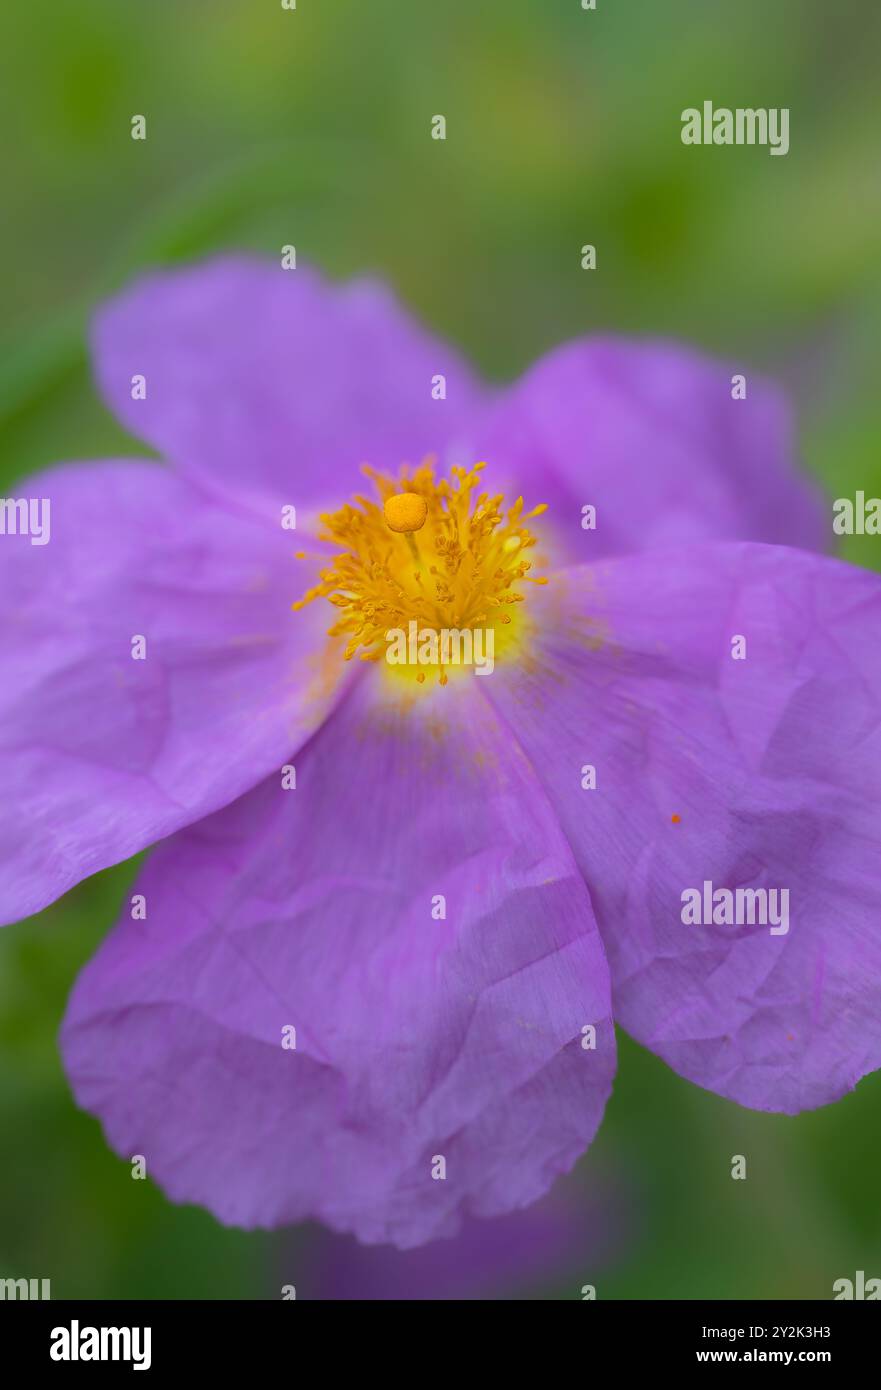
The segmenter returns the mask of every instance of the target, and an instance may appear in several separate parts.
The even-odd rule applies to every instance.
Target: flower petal
[[[360,484],[360,464],[392,469],[442,451],[476,403],[476,388],[458,355],[411,320],[383,286],[365,279],[334,287],[310,269],[285,270],[277,263],[222,257],[191,268],[150,274],[102,308],[94,323],[93,348],[98,381],[108,405],[129,430],[158,449],[173,463],[225,487],[261,490],[291,504],[337,503]],[[146,377],[146,399],[132,399],[132,376]],[[446,399],[432,399],[432,378],[446,377]]]
[[[237,797],[283,763],[326,713],[317,666],[323,615],[289,611],[301,585],[290,534],[208,503],[195,489],[159,465],[131,462],[65,466],[23,482],[19,494],[50,502],[48,543],[33,545],[27,535],[6,536],[0,546],[0,786],[0,922],[33,913],[88,875],[121,859]],[[133,659],[133,640],[145,638],[145,659]]]
[[[591,892],[612,973],[615,1020],[689,1079],[751,1107],[794,1112],[835,1100],[881,1061],[881,578],[829,559],[780,548],[737,544],[641,556],[558,575],[535,611],[537,649],[529,671],[497,668],[491,697],[515,727],[555,806]],[[773,935],[769,924],[745,925],[684,925],[684,891],[725,888],[787,889],[790,930]],[[596,767],[596,789],[582,789],[582,767]],[[738,635],[746,638],[746,659],[733,657]]]
[[[227,810],[158,847],[137,887],[147,900],[147,921],[123,921],[80,976],[62,1033],[65,1061],[78,1102],[101,1117],[110,1143],[121,1154],[143,1153],[152,1176],[173,1200],[205,1204],[224,1222],[248,1226],[285,1224],[312,1215],[367,1242],[390,1241],[404,1248],[456,1231],[459,1212],[498,1215],[536,1200],[588,1145],[601,1118],[616,1062],[607,973],[588,898],[549,807],[511,737],[496,721],[472,684],[435,692],[407,712],[380,701],[381,672],[371,669],[298,757],[295,789],[283,791],[275,778]],[[296,1028],[296,1049],[281,1046],[285,1027]],[[596,1027],[596,1049],[585,1046],[584,1025]],[[446,1159],[446,1178],[431,1176],[437,1156]]]
[[[497,399],[472,437],[478,455],[512,478],[531,506],[540,500],[549,503],[548,520],[574,562],[711,538],[752,539],[827,551],[832,535],[815,487],[794,468],[790,414],[778,390],[749,371],[746,400],[732,400],[731,374],[739,370],[669,342],[642,343],[599,338],[573,342],[551,352]],[[596,507],[596,529],[582,529],[582,506]]]

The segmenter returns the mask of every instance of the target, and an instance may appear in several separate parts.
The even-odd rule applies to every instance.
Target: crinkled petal
[[[732,399],[731,375],[745,369],[721,363],[676,344],[598,338],[577,341],[553,350],[497,399],[472,437],[474,451],[522,492],[531,506],[541,500],[549,504],[548,520],[573,563],[711,538],[755,540],[828,551],[832,532],[815,487],[794,466],[791,417],[782,395],[761,377],[746,370],[746,399]],[[582,529],[583,506],[596,507],[596,529]]]
[[[615,1020],[687,1078],[751,1107],[792,1112],[836,1100],[881,1060],[881,578],[830,559],[781,548],[737,544],[648,555],[565,571],[533,608],[537,644],[529,669],[496,669],[490,694],[520,737],[555,806],[590,890],[612,971]],[[682,894],[707,882],[717,888],[789,891],[789,930],[749,922],[750,907],[742,903],[743,925],[686,925]],[[746,659],[734,659],[737,636],[745,638]],[[781,917],[783,898],[766,902]]]
[[[102,307],[93,326],[93,352],[98,381],[107,404],[132,433],[151,444],[172,463],[224,488],[258,491],[293,504],[341,503],[360,483],[360,464],[397,471],[400,464],[443,452],[477,402],[477,390],[458,354],[412,321],[382,284],[364,279],[335,287],[310,269],[284,270],[280,264],[242,258],[218,258],[193,267],[150,274]],[[132,376],[146,377],[146,398],[132,399]],[[446,399],[433,399],[433,377],[445,376]]]
[[[313,1216],[364,1241],[411,1246],[455,1231],[460,1213],[494,1216],[535,1201],[587,1146],[601,1118],[616,1062],[607,973],[589,899],[551,809],[510,733],[498,724],[472,683],[436,692],[409,711],[382,702],[382,673],[370,670],[300,754],[294,790],[274,778],[235,805],[159,846],[136,887],[147,903],[146,921],[123,920],[83,973],[72,995],[61,1044],[78,1103],[100,1116],[110,1143],[121,1155],[144,1154],[148,1171],[173,1200],[203,1203],[227,1224],[275,1226]]]
[[[18,495],[50,503],[48,543],[35,545],[27,535],[6,535],[0,554],[0,921],[14,921],[39,909],[80,880],[237,798],[279,765],[319,723],[329,705],[320,667],[323,613],[291,613],[289,604],[302,585],[289,533],[216,506],[160,465],[127,462],[67,465],[24,482]],[[145,639],[144,659],[136,659],[138,637]]]

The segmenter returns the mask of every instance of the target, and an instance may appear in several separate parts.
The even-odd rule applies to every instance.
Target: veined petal
[[[674,343],[590,337],[559,347],[539,361],[496,399],[471,437],[476,456],[487,459],[500,480],[550,504],[547,517],[572,563],[713,538],[756,540],[828,551],[832,539],[830,518],[824,515],[818,490],[795,466],[790,413],[780,392],[757,374],[746,371],[746,399],[732,399],[732,375],[745,369],[720,362]],[[582,529],[583,506],[595,507],[595,529]]]
[[[499,724],[473,686],[437,691],[406,712],[382,702],[371,670],[298,757],[294,790],[273,779],[219,815],[166,842],[152,857],[136,888],[147,901],[146,921],[123,921],[82,974],[71,1000],[61,1043],[77,1101],[102,1119],[110,1144],[121,1154],[143,1153],[152,1176],[173,1200],[202,1203],[228,1224],[274,1226],[314,1216],[365,1241],[411,1246],[455,1231],[461,1211],[490,1217],[523,1206],[540,1196],[589,1144],[603,1112],[616,1062],[606,968],[588,896],[549,806],[509,731]]]
[[[288,270],[267,261],[225,256],[196,266],[149,274],[102,307],[94,320],[93,347],[96,374],[106,402],[126,427],[180,467],[221,488],[267,495],[295,505],[323,504],[350,490],[362,462],[384,470],[443,452],[478,402],[477,388],[457,353],[411,320],[384,285],[366,279],[335,287],[310,268]],[[146,378],[146,398],[132,399],[132,377],[138,373]],[[433,397],[433,378],[445,376],[445,399]]]
[[[159,465],[129,462],[67,465],[22,482],[19,495],[49,503],[49,543],[33,545],[27,535],[4,536],[0,549],[0,922],[14,921],[41,908],[86,876],[124,858],[234,799],[284,762],[324,717],[339,668],[325,679],[320,663],[325,640],[319,615],[290,613],[298,582],[292,534],[208,502],[197,490]]]
[[[836,561],[777,547],[739,544],[654,554],[568,570],[554,577],[535,614],[537,652],[530,669],[498,668],[491,687],[493,701],[515,727],[555,806],[589,887],[612,971],[615,1020],[687,1078],[751,1107],[792,1112],[836,1100],[881,1060],[881,578]],[[761,900],[742,900],[741,922],[708,921],[685,923],[685,890],[703,890],[786,890],[789,923],[761,921]],[[784,898],[764,898],[768,913],[782,918]]]

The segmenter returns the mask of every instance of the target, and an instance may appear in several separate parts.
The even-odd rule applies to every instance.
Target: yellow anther
[[[426,499],[416,492],[403,492],[394,494],[386,498],[383,505],[384,520],[391,531],[398,533],[410,533],[420,530],[425,525],[428,510]]]

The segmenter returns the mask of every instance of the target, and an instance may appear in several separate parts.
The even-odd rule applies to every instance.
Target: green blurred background
[[[384,275],[416,313],[463,348],[490,379],[505,380],[561,339],[595,329],[674,335],[777,376],[792,392],[806,465],[834,495],[881,492],[881,158],[881,7],[873,0],[600,0],[594,13],[569,0],[303,0],[292,13],[273,0],[32,0],[5,8],[0,25],[0,282],[0,493],[46,462],[139,451],[97,402],[83,345],[91,307],[143,267],[237,246],[276,256],[285,242],[336,277],[371,270]],[[600,1298],[830,1297],[834,1278],[881,1273],[881,1075],[869,1079],[839,1105],[793,1119],[747,1112],[683,1083],[656,1059],[622,1037],[619,1079],[600,1136],[578,1171],[586,1194],[613,1182],[629,1214],[616,1249],[521,1294],[578,1298],[582,1281],[596,1283]],[[53,1297],[278,1297],[279,1267],[306,1262],[314,1231],[276,1235],[223,1230],[203,1211],[176,1208],[107,1152],[97,1124],[74,1111],[57,1056],[55,1035],[72,979],[114,920],[135,868],[129,863],[84,884],[41,916],[0,934],[0,1275],[52,1277]],[[716,105],[791,108],[791,153],[776,159],[760,148],[690,149],[679,143],[680,111],[709,97]],[[881,567],[881,540],[853,537],[843,550],[856,563]],[[730,1180],[730,1155],[747,1155],[748,1181]],[[598,270],[580,270],[582,243],[598,246]],[[447,116],[446,143],[428,138],[433,114]],[[147,116],[147,141],[130,140],[131,115]]]

